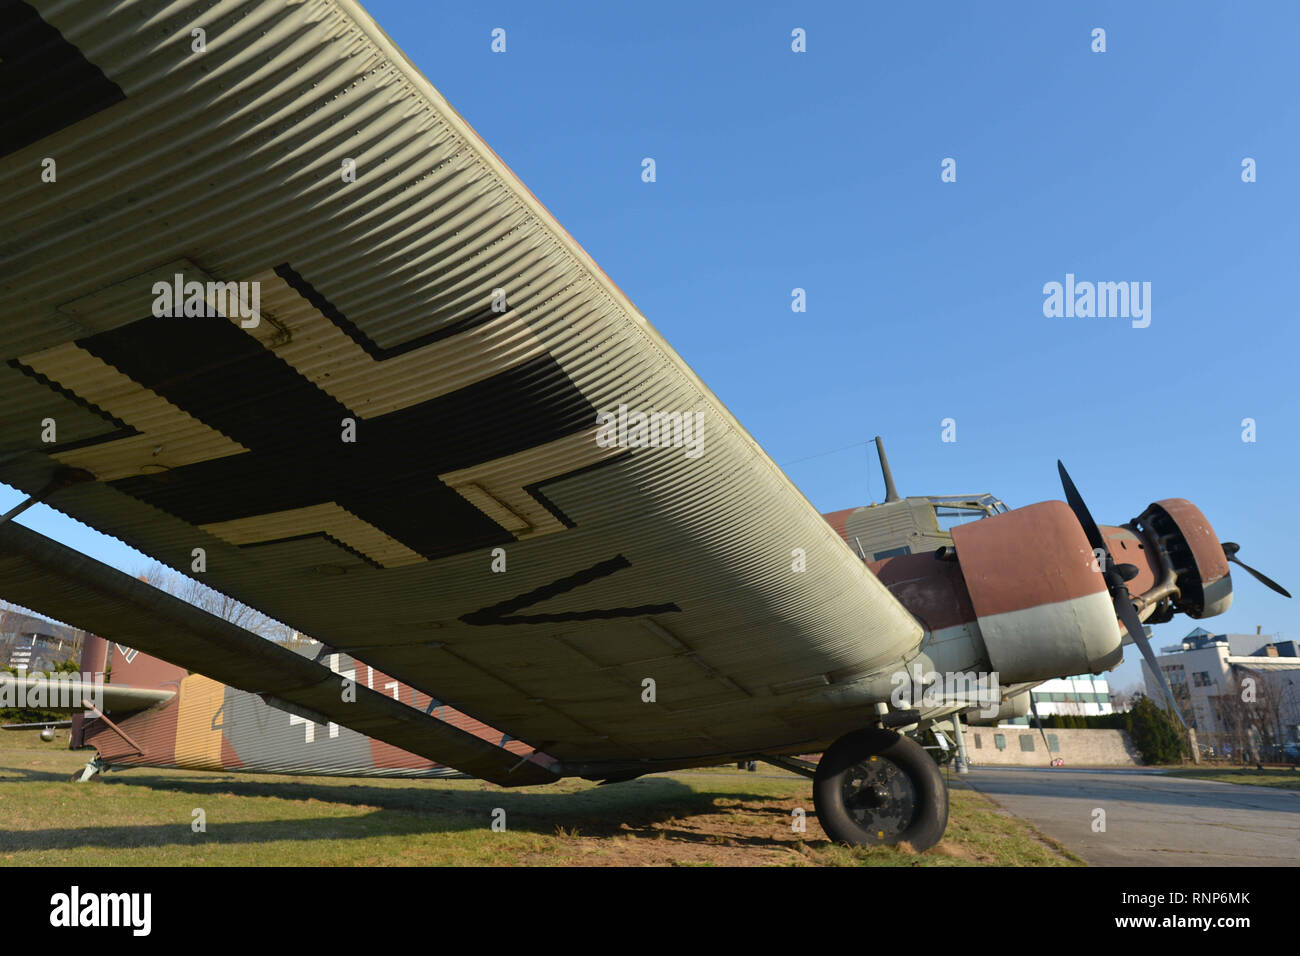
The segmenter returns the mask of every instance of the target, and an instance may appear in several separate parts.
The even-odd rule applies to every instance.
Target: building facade
[[[1287,759],[1300,742],[1300,642],[1276,639],[1274,635],[1213,634],[1197,627],[1176,645],[1162,647],[1157,658],[1188,726],[1195,730],[1198,744],[1205,755],[1264,760]],[[1145,660],[1142,665],[1147,696],[1163,705],[1164,694]]]
[[[1080,675],[1045,681],[1030,692],[1040,717],[1051,715],[1064,715],[1081,716],[1110,714],[1114,712],[1109,683],[1103,675]],[[1033,725],[1032,717],[1027,716],[1000,721],[1004,725]]]

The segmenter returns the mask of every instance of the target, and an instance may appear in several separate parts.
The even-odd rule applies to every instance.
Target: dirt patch
[[[554,862],[555,855],[567,857],[572,865],[595,866],[647,866],[702,865],[727,866],[818,865],[808,843],[827,845],[827,839],[808,810],[799,800],[767,797],[759,800],[715,800],[712,808],[639,824],[622,824],[616,836],[575,836],[570,832],[556,831],[559,844],[554,853],[537,854],[526,863]],[[792,827],[795,809],[805,809],[805,832],[798,832]]]
[[[942,840],[930,850],[935,854],[973,863],[980,863],[985,862],[980,856],[968,847],[962,846],[947,840]]]

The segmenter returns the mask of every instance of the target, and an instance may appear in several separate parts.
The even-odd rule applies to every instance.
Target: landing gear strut
[[[99,756],[96,756],[87,763],[83,769],[72,774],[70,778],[72,782],[87,782],[94,776],[99,773],[108,769],[108,764],[103,761]]]
[[[889,845],[905,842],[920,852],[938,843],[946,827],[948,811],[948,792],[938,767],[921,746],[909,738],[889,730],[867,729],[843,735],[824,754],[814,775],[814,801],[819,822],[831,840],[856,845]]]

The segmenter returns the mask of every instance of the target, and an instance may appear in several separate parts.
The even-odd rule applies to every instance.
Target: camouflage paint
[[[226,688],[218,682],[201,675],[192,675],[181,681],[178,697],[164,706],[178,707],[178,723],[174,754],[176,766],[184,769],[203,770],[224,770],[221,760],[223,733],[217,723],[217,718],[222,710]]]
[[[177,688],[176,698],[145,711],[113,719],[122,732],[140,745],[141,753],[103,719],[86,721],[85,744],[97,748],[103,761],[115,767],[141,766],[210,771],[234,770],[270,774],[391,777],[442,777],[459,775],[450,768],[334,723],[318,724],[270,705],[257,695],[241,691],[198,674],[186,675],[185,670],[119,645],[114,651],[113,684],[123,675],[133,678],[132,686]],[[333,671],[497,744],[524,759],[532,753],[531,748],[343,653],[327,655],[324,660]]]

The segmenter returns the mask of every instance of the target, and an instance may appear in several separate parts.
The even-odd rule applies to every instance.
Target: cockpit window
[[[936,520],[941,531],[948,532],[957,525],[994,515],[1004,513],[1009,510],[1005,504],[991,495],[975,496],[930,497]]]
[[[963,509],[948,507],[935,507],[935,514],[940,530],[949,532],[954,526],[987,517],[987,513],[981,509]]]

